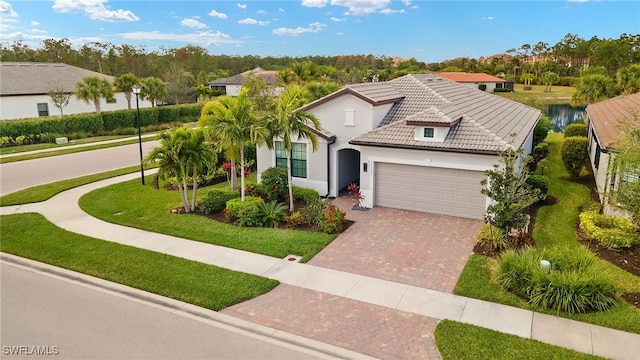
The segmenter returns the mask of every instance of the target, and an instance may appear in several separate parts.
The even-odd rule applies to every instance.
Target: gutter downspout
[[[330,193],[331,185],[331,163],[330,158],[331,160],[331,154],[330,145],[334,144],[336,140],[335,136],[331,137],[331,141],[327,143],[327,193],[324,198],[328,198]]]

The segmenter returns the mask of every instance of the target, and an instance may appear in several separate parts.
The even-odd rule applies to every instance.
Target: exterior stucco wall
[[[59,116],[60,112],[55,106],[48,95],[31,95],[29,96],[4,96],[0,97],[0,120],[7,120],[29,118],[35,118],[39,117],[37,104],[42,103],[46,103],[48,107],[49,116]],[[92,101],[88,104],[78,99],[72,95],[69,100],[69,104],[63,108],[64,115],[68,115],[95,112],[95,107]],[[127,101],[124,93],[116,93],[114,96],[116,101],[113,103],[107,103],[105,99],[101,99],[101,111],[111,111],[127,109]],[[152,107],[150,101],[140,99],[139,104],[140,108]],[[135,95],[132,95],[131,107],[135,110]]]
[[[240,92],[242,88],[242,85],[226,85],[226,95],[231,96],[237,96]]]

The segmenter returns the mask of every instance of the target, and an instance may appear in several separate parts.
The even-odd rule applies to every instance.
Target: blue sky
[[[6,45],[20,39],[32,48],[39,48],[45,38],[67,38],[76,47],[93,42],[129,45],[149,51],[182,47],[188,44],[204,48],[211,54],[272,56],[286,56],[368,54],[411,58],[426,62],[437,62],[458,57],[476,58],[501,53],[527,43],[533,45],[541,40],[553,46],[568,33],[576,34],[585,39],[595,36],[602,38],[617,38],[623,33],[640,34],[640,1],[441,1],[389,0],[195,1],[146,0],[130,1],[82,0],[28,1],[0,0],[0,41]]]

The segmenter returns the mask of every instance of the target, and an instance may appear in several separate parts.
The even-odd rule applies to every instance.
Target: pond
[[[550,105],[545,105],[544,111],[551,120],[551,130],[555,132],[563,132],[568,125],[572,123],[584,123],[586,119],[586,107],[573,107],[568,104],[554,104]]]

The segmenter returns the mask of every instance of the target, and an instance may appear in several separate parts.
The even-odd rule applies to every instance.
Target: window
[[[48,105],[47,103],[39,103],[37,104],[38,116],[49,116]]]
[[[598,143],[596,146],[594,160],[594,165],[595,169],[598,169],[599,167],[600,157],[601,149]]]
[[[292,143],[291,160],[291,171],[293,177],[305,178],[307,177],[306,156],[306,143]],[[287,153],[283,146],[283,142],[276,140],[275,144],[276,162],[276,166],[287,169]]]
[[[423,134],[425,138],[434,138],[434,128],[424,128],[424,134]]]

